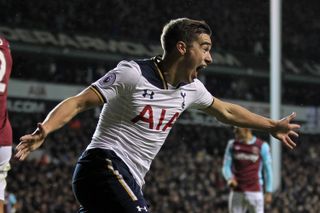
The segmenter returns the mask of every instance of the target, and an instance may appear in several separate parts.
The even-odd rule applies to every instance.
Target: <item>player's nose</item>
[[[211,64],[213,60],[212,57],[211,53],[209,52],[206,54],[205,61],[207,65]]]

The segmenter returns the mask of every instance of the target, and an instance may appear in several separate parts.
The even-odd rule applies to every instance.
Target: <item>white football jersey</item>
[[[144,183],[144,176],[148,171],[152,161],[162,146],[173,125],[184,110],[188,108],[193,108],[202,109],[210,106],[213,101],[213,97],[199,80],[195,79],[192,83],[181,85],[177,88],[167,84],[157,66],[155,59],[148,59],[137,61],[121,61],[116,68],[110,71],[104,76],[90,86],[105,102],[94,134],[92,140],[87,149],[97,148],[108,149],[112,150],[126,163],[137,182],[141,187]]]

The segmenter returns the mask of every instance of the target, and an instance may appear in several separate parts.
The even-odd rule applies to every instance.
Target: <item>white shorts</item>
[[[0,200],[4,200],[6,184],[6,180],[7,174],[10,169],[10,164],[9,162],[11,158],[12,152],[12,147],[10,146],[0,146]]]
[[[247,212],[252,213],[264,213],[264,199],[263,192],[239,192],[231,191],[229,198],[229,212],[232,213],[243,213]]]

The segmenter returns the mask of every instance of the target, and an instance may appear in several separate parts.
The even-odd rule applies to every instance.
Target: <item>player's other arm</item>
[[[42,124],[44,130],[45,130],[46,135],[60,128],[67,123],[74,117],[79,113],[86,110],[96,106],[102,105],[103,103],[102,99],[98,96],[92,87],[88,87],[77,95],[66,99],[60,103],[49,113],[45,119]]]
[[[269,147],[268,143],[264,142],[261,149],[262,163],[263,161],[263,168],[265,176],[264,175],[265,179],[265,202],[266,204],[270,204],[272,201],[272,184],[273,180],[272,167],[272,160],[270,150],[270,145]]]
[[[98,106],[103,104],[103,100],[99,96],[92,87],[88,87],[77,95],[66,99],[60,103],[51,111],[49,113],[43,122],[38,124],[38,128],[31,134],[24,135],[20,138],[20,142],[16,148],[17,153],[15,155],[18,159],[23,160],[28,156],[30,152],[36,149],[41,146],[45,139],[47,135],[63,126],[71,120],[75,116],[79,113],[93,107]]]
[[[228,143],[228,144],[225,151],[223,163],[222,169],[222,173],[225,180],[226,180],[229,187],[234,188],[237,186],[237,182],[232,172],[232,156],[231,149],[233,142],[233,140],[230,140]]]
[[[203,110],[209,114],[216,117],[221,122],[235,126],[244,127],[259,130],[266,131],[270,133],[274,137],[281,141],[287,146],[291,149],[295,147],[295,143],[292,141],[291,136],[298,136],[295,130],[301,127],[299,126],[301,125],[290,123],[297,115],[294,113],[280,120],[273,120],[259,115],[251,112],[248,110],[238,105],[222,101],[217,98],[215,98],[211,106]]]

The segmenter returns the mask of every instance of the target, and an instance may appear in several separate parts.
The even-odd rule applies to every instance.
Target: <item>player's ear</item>
[[[182,41],[178,41],[176,45],[176,47],[178,51],[181,55],[184,55],[186,53],[187,47],[186,43]]]

